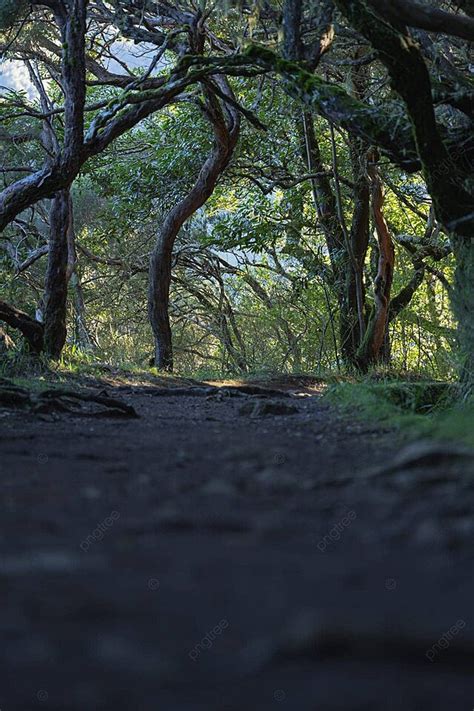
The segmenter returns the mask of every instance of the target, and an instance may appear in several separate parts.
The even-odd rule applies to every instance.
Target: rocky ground
[[[317,388],[295,381],[272,391],[188,388],[161,391],[153,386],[108,386],[105,393],[133,406],[140,417],[103,417],[86,402],[66,413],[46,407],[0,410],[1,539],[0,586],[1,594],[0,711],[43,709],[58,711],[235,711],[243,709],[307,711],[370,710],[428,711],[474,709],[474,565],[474,459],[462,448],[431,443],[406,446],[394,434],[340,415],[323,403]]]

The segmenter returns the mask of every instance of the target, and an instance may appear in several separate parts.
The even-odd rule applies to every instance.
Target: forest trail
[[[42,709],[58,711],[221,711],[287,709],[292,711],[470,709],[474,706],[473,532],[474,460],[460,450],[416,447],[400,457],[401,444],[394,433],[341,416],[320,399],[317,386],[297,381],[273,384],[271,393],[241,392],[227,388],[162,393],[145,385],[107,386],[107,392],[135,406],[139,419],[99,418],[0,411],[2,518],[0,582],[2,592],[0,708],[4,711]]]

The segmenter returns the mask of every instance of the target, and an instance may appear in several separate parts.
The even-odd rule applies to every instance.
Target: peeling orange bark
[[[372,209],[379,248],[378,270],[374,283],[374,295],[375,301],[370,343],[368,345],[368,354],[370,362],[377,362],[380,358],[388,324],[391,292],[395,262],[395,251],[391,235],[383,213],[384,197],[383,187],[378,168],[378,153],[374,149],[369,156],[368,165],[368,172],[371,184]]]

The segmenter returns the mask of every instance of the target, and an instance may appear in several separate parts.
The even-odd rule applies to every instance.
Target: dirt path
[[[394,435],[338,417],[317,397],[264,397],[234,394],[158,396],[133,386],[113,392],[135,406],[141,419],[129,420],[16,414],[0,417],[2,503],[0,583],[1,591],[0,711],[43,709],[58,711],[221,711],[287,709],[292,711],[473,709],[474,701],[473,532],[474,475],[471,459],[429,453],[376,476],[376,470],[396,461],[400,446]]]

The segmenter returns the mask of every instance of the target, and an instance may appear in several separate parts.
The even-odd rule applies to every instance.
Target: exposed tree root
[[[0,384],[0,407],[27,409],[34,413],[45,414],[56,412],[63,412],[80,416],[111,417],[118,417],[137,418],[138,414],[134,408],[118,399],[112,398],[103,393],[97,394],[85,391],[77,391],[66,389],[51,389],[36,393],[2,380]],[[90,407],[85,407],[80,403],[88,403]],[[99,410],[93,405],[100,406]]]
[[[150,387],[139,388],[141,392],[152,396],[171,397],[180,396],[203,397],[237,397],[245,395],[250,395],[262,397],[288,397],[292,394],[281,390],[273,389],[250,385],[238,385],[225,387],[211,386],[169,387],[156,388]],[[138,388],[134,388],[135,393]]]

